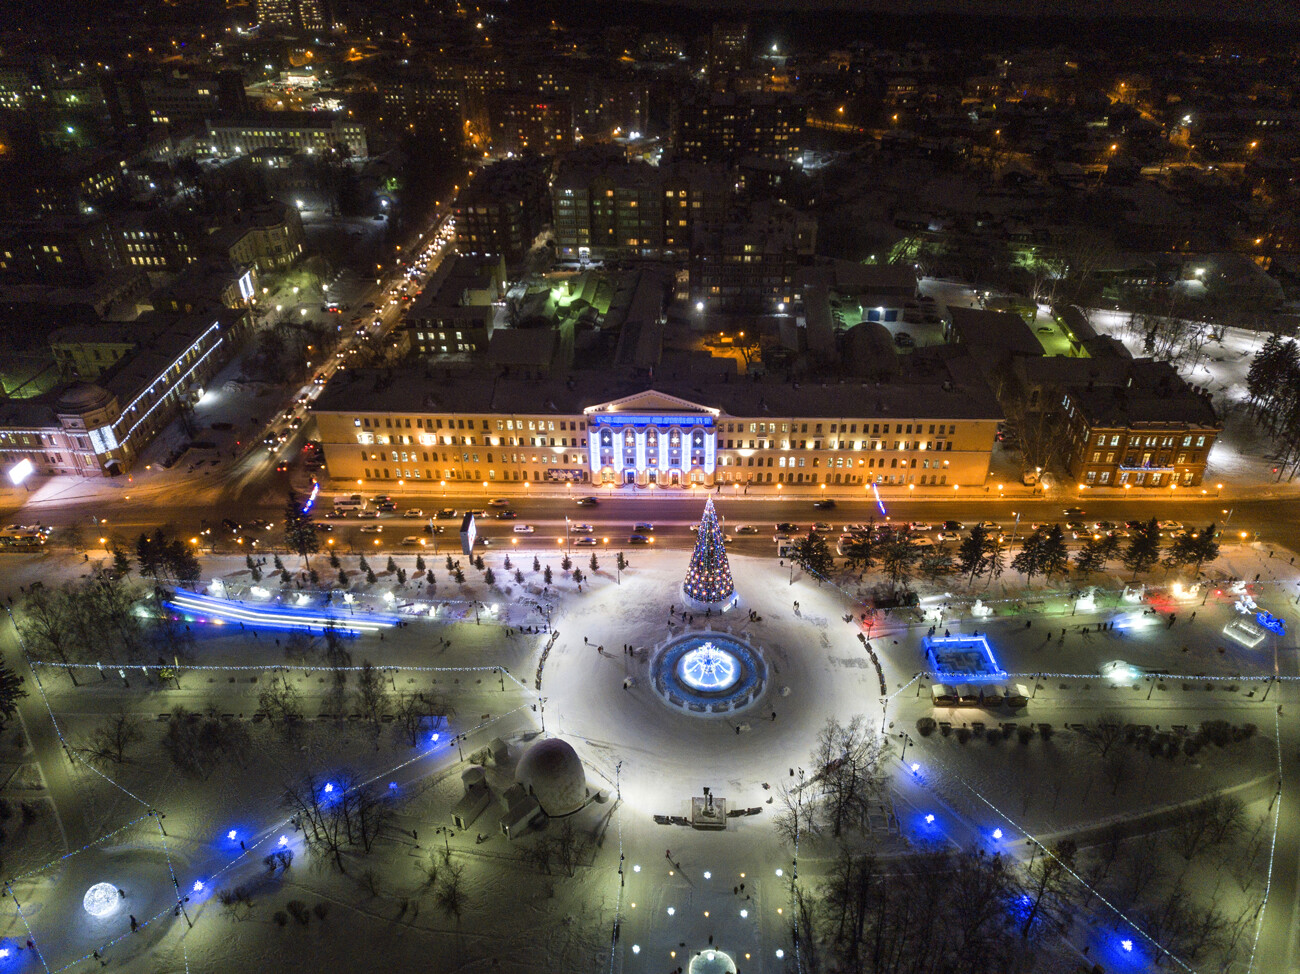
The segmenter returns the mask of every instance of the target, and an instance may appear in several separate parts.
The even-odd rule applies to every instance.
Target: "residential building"
[[[564,97],[542,97],[530,91],[512,89],[493,92],[488,100],[491,129],[490,134],[492,149],[497,154],[522,153],[528,151],[550,155],[568,150],[572,146],[574,133],[572,102]]]
[[[747,156],[758,156],[794,162],[799,159],[802,133],[807,115],[807,103],[801,96],[779,93],[711,93],[683,96],[678,107],[673,143],[680,158],[707,163],[718,163],[731,166]]]
[[[321,31],[328,27],[326,0],[257,0],[257,10],[258,24],[263,30],[274,31],[296,31],[300,30]]]
[[[208,239],[209,249],[228,259],[232,266],[243,269],[253,269],[260,274],[289,267],[304,253],[305,239],[300,215],[296,208],[272,200],[249,210],[241,211],[235,223],[218,231]]]
[[[563,260],[635,257],[685,260],[697,228],[723,224],[732,195],[732,183],[722,169],[677,161],[657,167],[638,161],[630,161],[614,147],[601,146],[580,149],[559,160],[550,188],[557,252]]]
[[[505,269],[503,256],[498,255],[494,258],[448,257],[425,286],[423,293],[413,301],[405,317],[404,326],[410,351],[426,359],[462,358],[486,352],[492,335],[497,302],[504,295]]]
[[[539,156],[503,160],[479,171],[459,195],[454,209],[457,249],[462,254],[499,254],[512,264],[522,259],[537,236],[550,221],[550,198],[548,194],[548,166]]]
[[[816,219],[775,203],[764,202],[733,213],[722,227],[698,229],[694,236],[689,262],[689,289],[694,311],[698,313],[783,313],[794,303],[798,268],[812,263],[816,240]]]
[[[751,61],[751,50],[748,24],[720,22],[713,24],[710,36],[707,72],[710,85],[717,90],[725,90],[732,78],[748,69]]]

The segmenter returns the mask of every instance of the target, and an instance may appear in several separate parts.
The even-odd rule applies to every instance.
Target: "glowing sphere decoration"
[[[715,692],[727,689],[739,679],[740,667],[735,656],[720,649],[711,642],[705,642],[700,646],[685,653],[679,663],[679,675],[683,682],[692,688],[706,692]]]
[[[83,907],[88,914],[100,918],[112,915],[118,908],[120,898],[116,887],[111,884],[101,882],[90,887],[83,896]]]

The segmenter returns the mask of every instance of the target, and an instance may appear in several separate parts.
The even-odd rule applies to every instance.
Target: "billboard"
[[[471,556],[476,537],[476,527],[474,515],[467,512],[462,521],[460,532],[462,553],[467,556]]]

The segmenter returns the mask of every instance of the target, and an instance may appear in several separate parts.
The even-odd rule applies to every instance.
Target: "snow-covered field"
[[[637,551],[619,584],[606,564],[578,590],[558,573],[548,592],[526,565],[526,588],[510,580],[490,590],[472,568],[465,588],[439,589],[463,608],[348,643],[354,661],[382,667],[389,693],[420,691],[446,704],[444,736],[412,748],[390,725],[316,718],[331,678],[323,664],[287,660],[283,634],[199,628],[178,688],[114,670],[75,691],[63,676],[42,670],[55,715],[74,748],[118,708],[142,715],[144,738],[101,775],[74,764],[75,796],[58,796],[70,832],[100,838],[92,847],[14,883],[24,914],[0,900],[0,938],[19,946],[32,935],[52,971],[102,946],[113,964],[140,971],[369,969],[381,947],[384,967],[436,971],[599,970],[609,964],[614,918],[620,918],[613,966],[625,971],[669,971],[711,942],[743,960],[745,971],[784,971],[788,923],[790,853],[772,832],[775,792],[808,757],[827,716],[884,721],[894,749],[908,733],[918,775],[898,767],[891,793],[901,832],[886,848],[943,837],[966,846],[1003,827],[1007,849],[1023,853],[1025,831],[1045,835],[1150,811],[1210,790],[1236,788],[1249,803],[1277,760],[1270,715],[1289,687],[1261,703],[1263,680],[1273,669],[1273,646],[1247,651],[1219,635],[1231,607],[1179,605],[1176,625],[1136,608],[1069,615],[1069,599],[1043,590],[998,592],[1000,615],[972,619],[966,589],[956,585],[944,601],[968,607],[939,623],[956,631],[985,631],[1008,672],[1077,674],[1034,680],[1034,701],[1018,714],[934,710],[916,673],[923,668],[920,641],[931,623],[899,611],[877,619],[871,634],[892,697],[886,709],[860,634],[859,606],[832,584],[818,584],[767,559],[732,557],[740,607],[725,616],[682,621],[679,590],[686,554]],[[622,649],[651,647],[673,632],[728,627],[762,652],[772,670],[764,698],[741,714],[700,718],[669,707],[650,688],[647,659]],[[528,853],[546,832],[508,841],[496,825],[517,759],[542,732],[569,740],[585,763],[588,786],[604,796],[569,820],[591,843],[570,876],[556,865],[548,875]],[[327,778],[346,768],[393,795],[393,821],[370,855],[351,855],[344,875],[306,855],[282,799],[285,786],[309,770]],[[1213,717],[1259,725],[1251,739],[1172,760],[1139,752],[1115,792],[1071,725],[1105,712],[1166,730]],[[206,778],[179,774],[162,748],[166,713],[177,706],[232,715],[249,729],[252,745],[241,761],[220,761]],[[510,745],[506,762],[485,766],[494,804],[464,833],[440,834],[463,790],[459,773],[497,737]],[[274,666],[303,695],[306,721],[295,735],[251,717]],[[1173,673],[1242,674],[1208,691],[1192,679],[1115,688],[1090,673],[1114,658]],[[761,809],[713,833],[656,823],[654,816],[684,816],[706,786],[732,807]],[[423,866],[442,848],[466,879],[459,913],[449,910]],[[537,686],[539,657],[549,635],[512,632],[495,618],[543,618],[522,599],[550,598],[554,642]],[[101,880],[126,892],[117,914],[94,921],[79,906],[84,888]],[[13,561],[13,584],[86,567],[49,558]],[[987,741],[1000,721],[1053,724],[1052,739]],[[53,857],[48,830],[5,861],[12,875]],[[828,867],[833,845],[810,837],[801,850],[800,868],[811,883]],[[1241,548],[1223,563],[1246,577],[1284,563]],[[287,871],[262,864],[282,835],[298,857]],[[952,723],[953,734],[921,737],[915,723],[923,715]],[[248,889],[253,906],[226,908],[215,894],[241,885]],[[205,570],[233,581],[247,570],[236,560],[215,560]],[[175,901],[169,861],[194,926],[167,910]],[[959,743],[959,727],[984,721],[985,735]],[[468,600],[503,606],[476,623]],[[130,936],[129,915],[142,922],[162,912],[142,933]],[[938,834],[919,819],[928,808],[940,815]],[[1101,620],[1121,622],[1114,632],[1094,630]],[[502,579],[499,554],[486,559]],[[162,833],[148,809],[165,814]]]

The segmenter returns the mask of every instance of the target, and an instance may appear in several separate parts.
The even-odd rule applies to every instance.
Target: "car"
[[[1063,516],[1067,518],[1076,519],[1082,517],[1085,513],[1083,509],[1076,507],[1068,507],[1063,510]]]
[[[323,517],[329,520],[339,520],[346,519],[348,515],[346,510],[334,510],[324,514]]]
[[[272,530],[274,526],[272,523],[263,519],[254,519],[249,522],[249,528],[256,530]]]
[[[318,522],[314,522],[313,526],[316,531],[324,533],[332,533],[334,529],[332,524]]]
[[[375,505],[390,502],[394,499],[389,495],[375,495],[370,498],[370,503]]]
[[[424,539],[419,536],[407,536],[402,539],[401,544],[403,546],[420,546],[424,544]]]
[[[852,523],[844,525],[844,532],[854,534],[869,534],[872,530],[872,526],[865,523]]]
[[[759,527],[752,525],[742,525],[737,526],[733,529],[735,534],[740,535],[757,535],[759,532]]]
[[[495,515],[495,519],[514,519],[518,517],[518,513],[510,509],[504,509],[498,511]]]
[[[361,306],[365,309],[373,309],[375,306],[374,302],[366,302]]]
[[[936,543],[933,539],[926,537],[912,538],[912,547],[919,549],[924,549],[936,547]]]
[[[581,507],[592,507],[597,506],[599,502],[597,498],[593,496],[585,496],[577,499],[576,504]]]
[[[987,520],[980,522],[979,526],[987,532],[992,531],[1000,531],[999,525],[995,522]]]
[[[1157,526],[1161,531],[1178,532],[1183,530],[1184,526],[1181,522],[1170,520],[1162,520],[1157,522]]]
[[[776,533],[773,537],[773,541],[778,544],[782,544],[792,540],[791,535],[783,533]]]
[[[378,534],[383,532],[383,525],[379,524],[374,524],[372,525],[365,525],[360,528],[360,532],[363,534]]]
[[[636,522],[633,526],[633,533],[649,534],[654,532],[654,525],[649,522]]]
[[[629,536],[627,540],[629,544],[643,545],[652,543],[652,539],[645,535],[633,533]]]
[[[934,525],[927,522],[910,522],[909,527],[910,530],[915,533],[928,532],[934,530]]]
[[[1141,529],[1145,526],[1146,522],[1135,519],[1132,519],[1125,521],[1124,526],[1129,530],[1137,530]]]
[[[515,534],[534,534],[534,527],[530,524],[522,523],[514,525],[512,529]]]
[[[388,513],[394,512],[396,509],[396,504],[391,501],[376,503],[376,510],[381,512]]]
[[[836,502],[834,499],[826,498],[814,502],[813,505],[814,509],[828,510],[836,508]]]
[[[598,545],[598,541],[595,537],[585,536],[575,540],[573,543],[577,546],[584,546],[593,547]]]
[[[1036,330],[1038,334],[1045,335],[1049,335],[1053,333],[1054,329],[1049,326],[1039,326]]]
[[[818,521],[812,524],[811,529],[812,531],[822,533],[831,533],[834,529],[830,523]]]
[[[1092,533],[1084,523],[1077,521],[1070,521],[1066,523],[1066,530],[1072,533],[1073,537],[1078,538],[1083,535],[1088,535]]]
[[[485,509],[478,508],[480,509],[469,509],[466,513],[476,518],[485,518],[489,516],[489,512]]]
[[[499,498],[493,498],[487,502],[490,507],[507,507],[509,503],[507,498],[497,497]]]
[[[427,535],[434,534],[441,534],[445,533],[445,528],[441,525],[432,526],[430,525],[425,525],[422,532]]]
[[[409,508],[402,513],[401,517],[410,519],[423,518],[424,514],[423,510],[418,508]]]
[[[454,509],[449,508],[440,510],[435,514],[435,519],[440,520],[451,520],[458,517],[458,512]]]
[[[943,523],[943,530],[946,532],[958,532],[964,530],[964,525],[962,522],[953,520],[945,520]]]
[[[299,417],[295,417],[289,422],[288,427],[291,430],[297,430],[302,426],[303,420]]]
[[[789,522],[778,522],[775,527],[777,534],[791,534],[796,533],[800,530],[797,524]]]
[[[594,531],[594,527],[592,525],[584,523],[576,523],[569,526],[569,532],[573,534],[581,534],[583,535],[590,534]]]
[[[905,332],[899,332],[894,335],[893,340],[896,345],[901,348],[915,348],[915,341],[909,333]]]
[[[357,517],[360,519],[377,519],[379,516],[379,512],[375,510],[361,510],[357,512]]]

